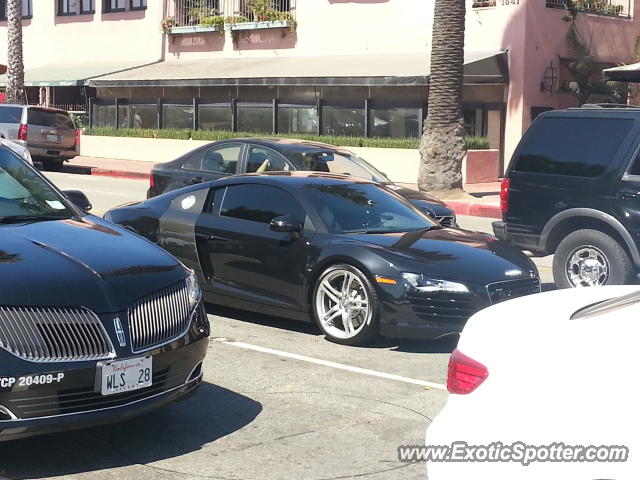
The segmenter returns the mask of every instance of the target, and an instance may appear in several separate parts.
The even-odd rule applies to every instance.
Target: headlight
[[[441,279],[431,278],[422,274],[410,273],[402,273],[402,277],[405,281],[407,287],[412,288],[420,292],[438,292],[461,293],[470,293],[469,289],[465,284]]]
[[[199,286],[195,273],[192,270],[186,280],[188,297],[191,309],[195,308],[202,296],[202,292]]]

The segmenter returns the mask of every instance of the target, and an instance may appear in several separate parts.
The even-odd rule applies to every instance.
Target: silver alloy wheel
[[[365,286],[355,273],[344,269],[338,269],[330,272],[322,278],[316,293],[315,304],[317,317],[326,333],[334,337],[342,339],[350,339],[357,335],[371,323],[373,311],[369,303],[369,296]]]
[[[568,257],[566,264],[566,273],[569,283],[574,287],[582,287],[601,286],[606,284],[609,277],[609,273],[610,269],[608,260],[601,250],[593,246],[583,246],[574,249]]]

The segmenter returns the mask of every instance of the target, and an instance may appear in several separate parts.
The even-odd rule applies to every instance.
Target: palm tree
[[[9,103],[25,103],[24,86],[24,70],[23,55],[22,32],[22,0],[7,0],[6,4],[7,12],[8,36],[8,50],[7,81],[6,101]]]
[[[421,162],[418,183],[420,190],[436,191],[462,189],[462,162],[466,154],[465,131],[462,101],[463,93],[464,40],[465,24],[465,0],[436,0],[435,4],[431,59],[431,69],[428,102],[428,113],[420,146]]]

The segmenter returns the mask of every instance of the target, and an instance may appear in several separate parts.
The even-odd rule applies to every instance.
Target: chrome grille
[[[95,313],[83,308],[35,307],[18,307],[2,306],[0,310],[0,347],[25,360],[40,362],[76,361],[105,359],[114,356],[114,350],[107,333]]]
[[[132,351],[137,352],[155,347],[168,342],[184,334],[189,327],[191,314],[186,282],[182,282],[154,293],[137,301],[129,310],[129,324],[131,333]]]
[[[530,278],[520,279],[493,283],[488,285],[487,288],[491,303],[494,304],[514,298],[541,292],[541,287],[540,280],[536,277],[532,277]]]

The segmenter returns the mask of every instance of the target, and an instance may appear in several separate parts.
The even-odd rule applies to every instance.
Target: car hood
[[[375,234],[359,234],[349,235],[351,241],[365,243],[379,255],[387,260],[397,270],[418,273],[423,273],[440,278],[456,280],[483,285],[495,282],[537,276],[537,270],[534,264],[523,252],[487,234],[450,228],[434,228],[434,229],[403,233]]]
[[[84,306],[98,313],[116,312],[126,309],[137,299],[186,278],[185,269],[179,261],[148,241],[131,233],[124,229],[91,216],[75,219],[0,226],[0,304],[28,306]]]

